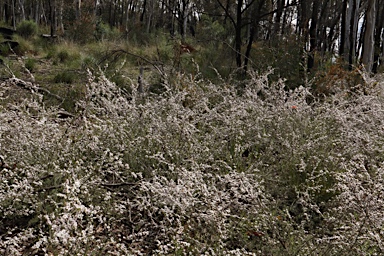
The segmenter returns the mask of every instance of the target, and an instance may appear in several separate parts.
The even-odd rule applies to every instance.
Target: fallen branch
[[[55,185],[53,186],[45,187],[34,190],[37,192],[41,192],[46,191],[44,192],[51,190],[57,189],[63,187],[63,185]]]
[[[135,183],[131,183],[124,182],[120,183],[101,183],[102,186],[109,187],[113,187],[128,186],[135,186],[139,184]]]
[[[32,92],[36,92],[48,95],[57,99],[58,100],[63,101],[63,98],[55,94],[44,88],[42,88],[30,82],[14,77],[8,79],[8,80],[10,83],[20,87],[24,89],[30,90]]]
[[[112,56],[116,54],[118,55],[120,54],[124,54],[132,56],[142,60],[147,63],[154,67],[164,79],[165,78],[168,76],[166,74],[155,62],[151,61],[144,57],[127,51],[122,49],[116,49],[118,50],[113,50],[111,51],[102,58],[101,59],[98,64],[100,65],[103,62],[107,60],[109,56]]]

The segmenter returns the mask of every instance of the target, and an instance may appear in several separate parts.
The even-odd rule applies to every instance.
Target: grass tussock
[[[317,101],[305,86],[288,91],[283,80],[270,84],[267,74],[261,76],[251,73],[240,94],[233,83],[223,80],[214,84],[197,76],[179,75],[176,80],[163,80],[164,92],[160,95],[136,94],[135,83],[130,84],[132,93],[128,94],[109,80],[103,72],[89,73],[85,96],[77,101],[75,115],[66,116],[56,107],[47,108],[36,98],[1,107],[0,168],[0,254],[7,255],[110,255],[377,255],[383,252],[383,232],[384,175],[383,123],[384,101],[380,93],[383,81],[375,81],[377,87],[369,93],[347,93],[343,91]],[[2,83],[0,97],[5,97],[13,85]]]

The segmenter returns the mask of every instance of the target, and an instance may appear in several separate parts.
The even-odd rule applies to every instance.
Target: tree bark
[[[277,0],[277,9],[275,19],[275,28],[274,34],[276,35],[280,33],[281,31],[281,26],[282,28],[281,21],[283,13],[283,8],[285,5],[285,0]]]
[[[384,5],[383,7],[384,2],[383,0],[379,0],[377,8],[378,7],[376,20],[375,37],[374,57],[374,61],[372,69],[373,73],[377,73],[380,65],[381,65],[383,50],[383,43],[381,37],[383,32],[384,22]]]
[[[347,19],[349,22],[348,34],[348,38],[347,42],[346,51],[348,50],[348,55],[347,53],[348,61],[348,69],[351,70],[353,66],[356,62],[356,56],[357,52],[356,48],[358,42],[357,41],[358,23],[360,0],[349,0],[349,5],[350,11],[348,11],[348,15]],[[348,49],[347,47],[348,45],[349,47]]]
[[[242,65],[242,60],[241,55],[242,57],[241,50],[242,40],[241,36],[242,22],[242,12],[243,0],[238,0],[237,7],[236,16],[235,35],[235,45],[236,57],[236,61],[237,67],[241,67]]]
[[[318,17],[319,5],[319,1],[314,0],[313,5],[311,21],[311,24],[309,30],[309,34],[310,52],[308,57],[308,61],[307,66],[308,71],[311,71],[314,66],[315,58],[314,54],[315,54],[316,49],[317,45],[317,29]]]
[[[15,8],[15,0],[12,0],[11,4],[12,4],[11,8],[12,12],[12,24],[13,30],[16,30],[16,23]]]
[[[26,19],[25,10],[24,4],[24,0],[19,0],[18,3],[19,1],[19,5],[21,13],[21,20],[25,21],[24,20]]]
[[[56,0],[51,0],[53,1],[49,1],[50,13],[50,34],[52,38],[56,36],[56,26],[57,28],[56,19]]]
[[[366,12],[366,17],[365,15],[366,23],[364,37],[363,49],[362,62],[366,70],[366,71],[370,73],[372,71],[374,54],[374,34],[375,30],[376,14],[376,6],[377,0],[369,0]]]
[[[347,20],[348,0],[343,0],[342,7],[341,21],[340,28],[340,47],[339,52],[340,56],[344,57],[344,59],[349,59],[345,57],[346,42],[348,41],[347,38],[349,28],[347,24]]]

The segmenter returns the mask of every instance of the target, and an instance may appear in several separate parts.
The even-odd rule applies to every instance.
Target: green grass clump
[[[59,62],[63,63],[69,60],[70,60],[71,57],[69,52],[67,50],[64,49],[60,50],[57,54],[57,58]]]
[[[73,73],[68,71],[64,71],[55,75],[53,79],[53,82],[58,83],[62,83],[71,84],[75,81],[76,77],[77,76]]]
[[[34,21],[30,20],[23,20],[25,21],[21,21],[17,26],[17,33],[24,38],[28,39],[34,36],[38,33],[38,26]]]
[[[28,58],[25,62],[25,67],[31,72],[35,71],[36,67],[36,63],[37,63],[36,59],[32,58]]]

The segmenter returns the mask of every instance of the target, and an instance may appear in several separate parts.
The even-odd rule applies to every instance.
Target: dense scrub
[[[235,89],[236,81],[224,81],[213,84],[198,77],[178,75],[176,85],[165,80],[165,91],[162,95],[136,94],[127,95],[101,73],[89,74],[86,97],[77,103],[77,114],[72,117],[63,116],[59,108],[44,106],[38,94],[30,99],[2,106],[0,110],[0,151],[3,158],[0,173],[0,254],[5,255],[378,255],[384,253],[383,235],[384,213],[382,209],[384,202],[383,152],[384,128],[383,120],[384,100],[381,94],[381,82],[375,82],[376,86],[367,93],[342,91],[320,99],[311,95],[307,88],[300,87],[291,92],[285,89],[284,81],[270,84],[267,75],[250,74],[241,92]],[[2,100],[6,100],[14,85],[3,81],[0,87]],[[367,86],[373,85],[373,81],[367,80]]]

